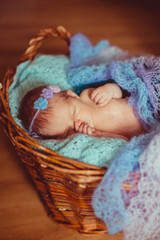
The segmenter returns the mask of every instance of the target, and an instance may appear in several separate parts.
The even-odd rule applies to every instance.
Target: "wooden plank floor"
[[[109,39],[112,45],[117,45],[134,53],[138,53],[142,52],[147,53],[160,54],[160,18],[158,1],[145,1],[141,0],[137,1],[103,0],[60,0],[56,1],[52,0],[17,0],[13,1],[5,0],[0,0],[0,80],[2,80],[8,67],[16,66],[19,58],[26,48],[28,41],[32,37],[41,29],[52,26],[63,25],[73,33],[81,32],[85,34],[92,40],[94,44],[101,39]],[[47,217],[46,212],[32,184],[30,177],[19,160],[9,140],[0,127],[0,224],[0,240],[59,240],[63,239],[70,240],[70,239],[79,240],[87,239],[100,240],[106,239],[110,240],[121,239],[121,234],[114,236],[107,237],[105,235],[101,236],[91,237],[82,236],[56,223]],[[62,53],[66,51],[65,44],[57,40],[47,40],[41,49],[41,52],[50,53]]]

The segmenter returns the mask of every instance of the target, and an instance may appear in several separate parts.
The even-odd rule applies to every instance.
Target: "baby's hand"
[[[92,135],[93,131],[94,133],[94,128],[93,128],[88,125],[89,124],[85,122],[81,122],[80,120],[78,121],[76,121],[75,124],[75,131],[81,133],[89,135]]]
[[[93,90],[91,94],[91,100],[97,104],[97,105],[102,106],[106,105],[112,98],[113,96],[113,92],[111,88],[110,88],[108,83],[108,87],[106,83],[106,85],[101,86]]]

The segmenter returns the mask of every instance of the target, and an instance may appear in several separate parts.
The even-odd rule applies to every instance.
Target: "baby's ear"
[[[72,91],[68,89],[67,91],[66,89],[66,93],[70,96],[77,98],[79,98],[79,96],[75,93]]]

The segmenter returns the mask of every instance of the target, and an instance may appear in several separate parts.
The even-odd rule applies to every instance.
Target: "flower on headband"
[[[60,87],[56,85],[50,85],[52,86],[48,86],[48,87],[43,89],[41,94],[40,95],[41,97],[37,99],[34,103],[34,109],[38,109],[37,110],[33,118],[29,127],[29,134],[35,136],[33,137],[38,137],[35,135],[36,134],[32,132],[32,128],[35,120],[37,116],[41,109],[42,110],[43,110],[47,108],[48,103],[47,99],[52,98],[55,92],[56,93],[57,93],[61,91]]]
[[[47,99],[50,98],[54,97],[53,96],[53,90],[51,89],[45,88],[42,90],[42,93],[43,94],[39,95]]]
[[[53,90],[54,93],[57,93],[61,91],[60,87],[57,85],[52,85],[48,87],[50,88],[49,89]]]
[[[47,108],[48,102],[47,100],[41,97],[36,101],[34,103],[34,109],[42,109],[43,110]]]

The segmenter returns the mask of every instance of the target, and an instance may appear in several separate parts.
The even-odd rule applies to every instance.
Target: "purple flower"
[[[54,93],[57,93],[61,91],[60,87],[57,85],[52,85],[48,87],[50,88],[48,89],[52,89]]]
[[[54,97],[53,96],[53,90],[51,89],[45,88],[42,90],[42,93],[43,94],[39,95],[47,99],[50,98]]]

